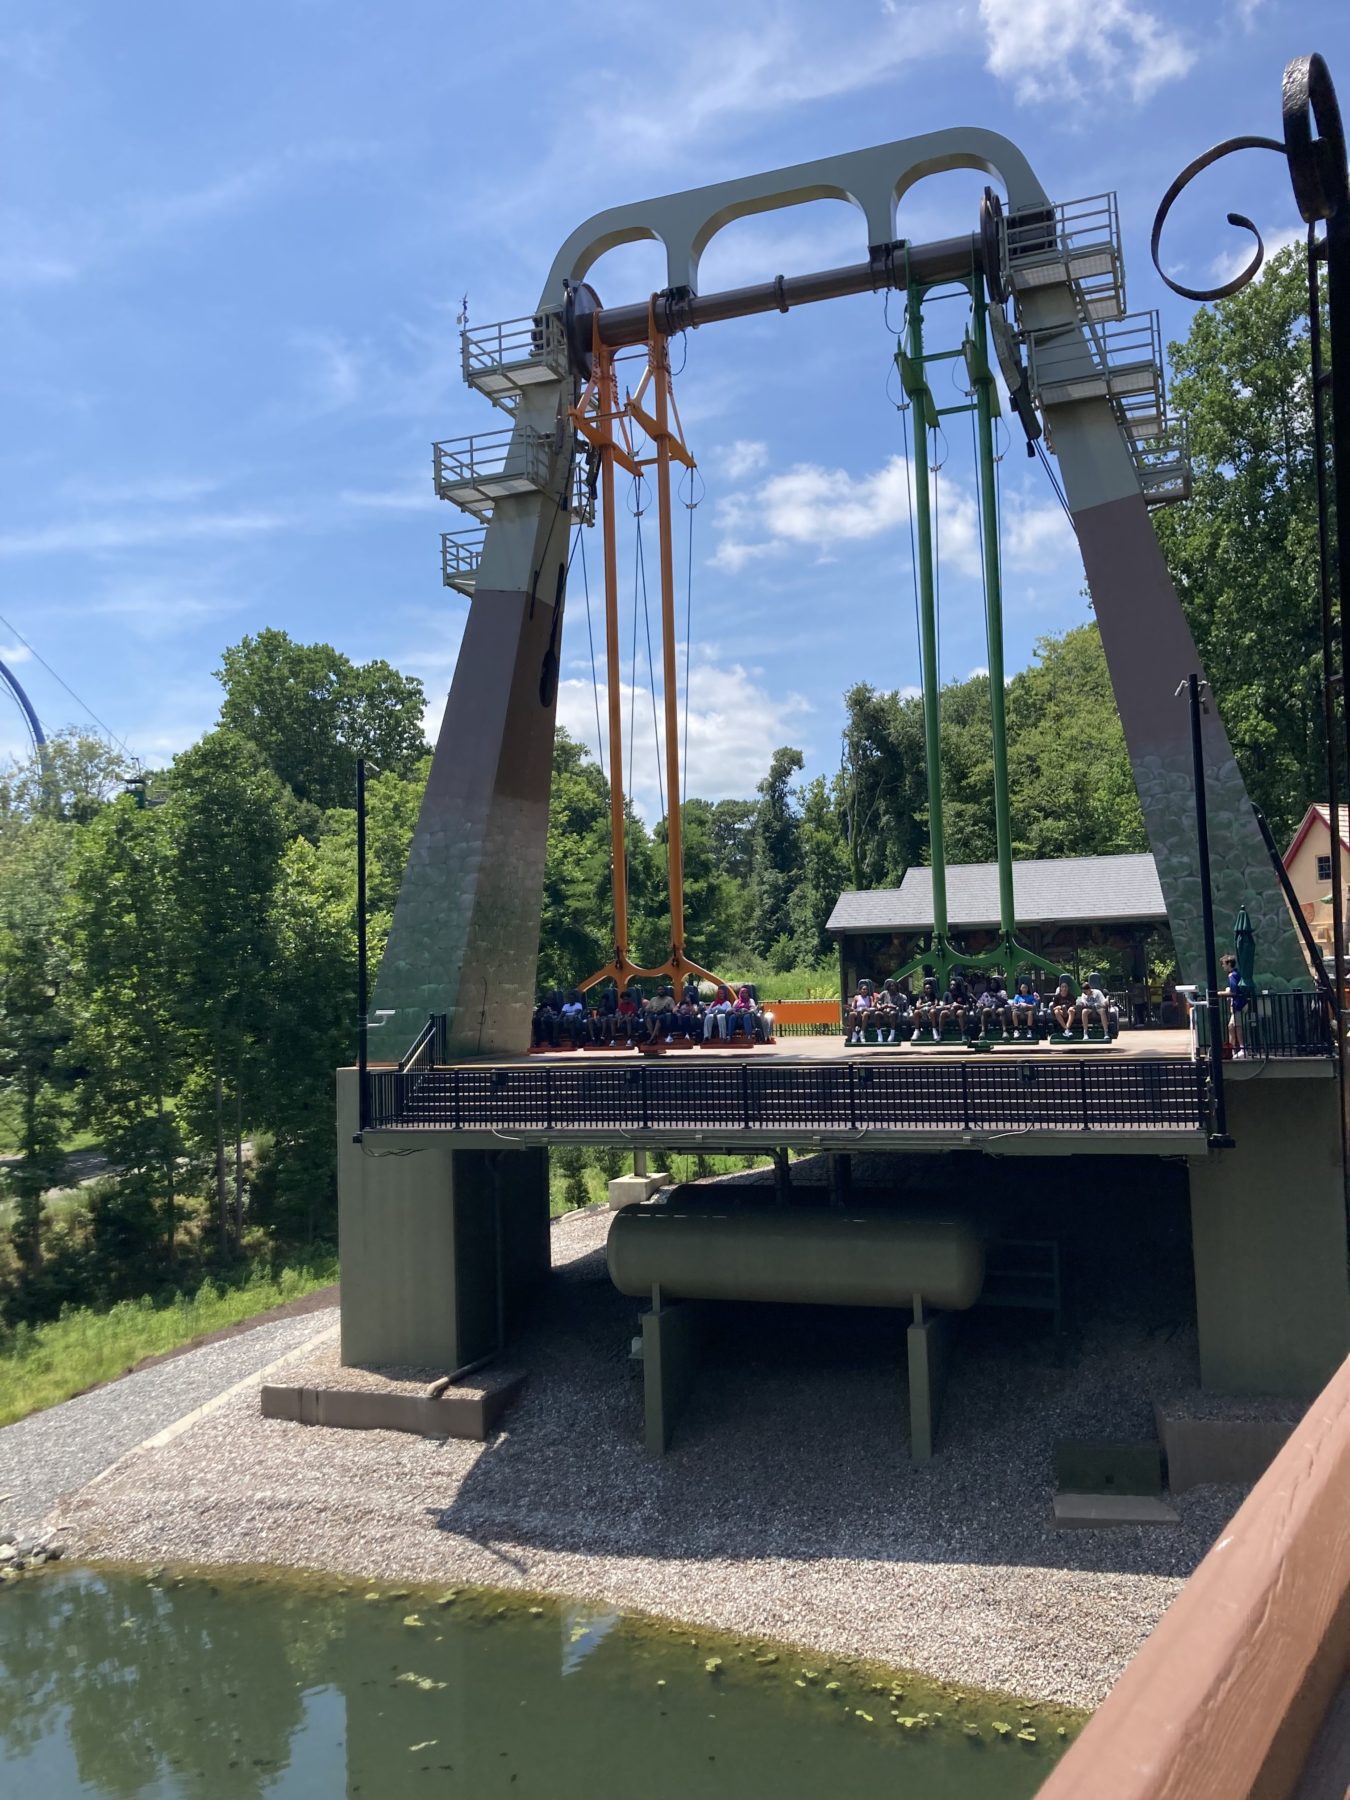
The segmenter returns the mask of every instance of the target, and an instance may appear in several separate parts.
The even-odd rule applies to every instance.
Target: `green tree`
[[[569,988],[604,964],[612,954],[612,898],[610,884],[609,795],[604,775],[583,746],[560,727],[555,735],[543,896],[538,980],[541,986]]]
[[[1037,642],[1033,664],[1013,677],[1007,688],[1010,806],[1014,854],[1031,859],[1146,851],[1147,841],[1122,728],[1097,627],[1091,624]]]
[[[1320,624],[1304,251],[1293,246],[1273,257],[1259,279],[1231,298],[1197,309],[1184,342],[1170,344],[1172,409],[1188,429],[1194,468],[1193,498],[1155,514],[1157,532],[1251,796],[1269,817],[1277,836],[1293,829],[1310,799],[1325,787],[1320,686]]]
[[[273,901],[286,834],[287,813],[280,785],[255,746],[237,733],[217,728],[174,760],[168,808],[175,849],[170,890],[181,947],[179,1018],[188,1052],[183,1108],[192,1133],[212,1156],[218,1249],[224,1253],[241,1235],[244,1203],[243,1148],[247,1108],[260,1076],[260,1038],[267,1015],[275,952]],[[226,1165],[226,1142],[233,1142],[233,1204]]]
[[[184,1148],[173,1106],[183,1075],[183,1044],[177,1002],[180,974],[178,917],[172,898],[174,851],[167,808],[142,806],[129,796],[106,808],[81,835],[73,857],[65,927],[72,976],[73,1060],[79,1070],[80,1109],[116,1170],[124,1206],[141,1196],[169,1264],[175,1259],[179,1165]]]
[[[849,884],[849,863],[843,835],[836,787],[818,775],[803,790],[800,835],[803,873],[790,901],[796,961],[809,965],[817,962],[835,947],[824,927],[840,894]]]
[[[40,817],[6,839],[0,865],[0,1083],[14,1102],[20,1160],[6,1180],[16,1206],[11,1238],[25,1289],[30,1293],[41,1269],[43,1241],[43,1194],[58,1181],[62,1168],[65,1119],[62,1098],[65,1081],[61,1058],[69,1037],[69,1020],[63,986],[63,967],[56,923],[64,903],[72,835],[70,828]]]
[[[263,1076],[253,1107],[255,1121],[269,1136],[266,1152],[256,1158],[253,1200],[257,1219],[279,1242],[313,1244],[333,1237],[336,1193],[333,1069],[352,1059],[356,1018],[355,813],[349,808],[325,813],[316,843],[298,837],[285,850],[271,907],[273,951],[261,1052]],[[386,940],[425,781],[426,758],[410,780],[383,773],[367,786],[367,928],[371,964],[376,967]]]
[[[757,785],[758,801],[753,828],[754,947],[761,955],[771,955],[791,938],[791,899],[801,872],[800,817],[791,778],[803,769],[804,758],[799,748],[781,747],[774,751],[767,774]]]
[[[0,773],[0,831],[9,823],[40,816],[68,823],[86,823],[120,793],[134,770],[132,759],[117,746],[72,726],[52,734],[41,749],[25,757],[13,759]]]
[[[356,759],[362,755],[382,771],[411,776],[427,751],[422,723],[426,697],[421,683],[380,660],[358,665],[328,644],[297,644],[283,631],[269,628],[225,650],[217,677],[225,688],[219,724],[256,744],[271,771],[301,801],[323,810],[350,804],[354,789]]]

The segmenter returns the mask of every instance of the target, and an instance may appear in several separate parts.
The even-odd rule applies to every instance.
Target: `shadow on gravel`
[[[556,1274],[540,1316],[512,1351],[530,1378],[503,1435],[485,1449],[436,1523],[484,1544],[505,1540],[556,1550],[699,1559],[853,1559],[1022,1565],[1185,1576],[1238,1505],[1237,1489],[1194,1490],[1180,1499],[1181,1526],[1062,1533],[1052,1526],[1054,1448],[1065,1437],[1136,1438],[1153,1436],[1152,1398],[1194,1385],[1197,1371],[1184,1173],[1143,1160],[1122,1171],[1081,1160],[1049,1170],[1038,1164],[999,1193],[1009,1235],[1055,1234],[1061,1243],[1069,1279],[1070,1317],[1059,1340],[1046,1314],[976,1310],[963,1321],[932,1463],[916,1468],[908,1455],[904,1313],[811,1307],[721,1306],[693,1393],[666,1458],[649,1458],[642,1445],[641,1367],[628,1359],[638,1308],[613,1290],[599,1251]]]

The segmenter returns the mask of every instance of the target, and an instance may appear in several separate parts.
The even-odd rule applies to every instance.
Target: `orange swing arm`
[[[686,443],[673,391],[667,339],[656,327],[654,298],[648,305],[648,362],[635,392],[620,406],[612,353],[594,329],[591,377],[570,414],[577,430],[598,450],[605,594],[606,667],[610,756],[610,808],[614,941],[613,959],[580,984],[582,992],[608,980],[622,987],[631,979],[667,976],[677,982],[688,976],[716,982],[720,978],[690,960],[685,953],[682,829],[671,466],[676,461],[692,471],[697,465]],[[654,466],[658,513],[667,793],[667,874],[671,937],[669,957],[651,968],[638,967],[629,957],[626,840],[626,799],[623,782],[617,555],[614,482],[615,463],[637,477]],[[641,428],[655,448],[653,455],[642,459],[634,453],[631,423]],[[650,388],[653,411],[643,404]]]

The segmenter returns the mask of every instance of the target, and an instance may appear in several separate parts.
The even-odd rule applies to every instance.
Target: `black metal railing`
[[[1182,1059],[939,1061],[916,1062],[762,1065],[702,1060],[692,1066],[668,1060],[437,1068],[424,1064],[369,1073],[370,1127],[539,1134],[678,1133],[865,1134],[870,1138],[932,1134],[1199,1132],[1207,1127],[1205,1071]]]
[[[1333,1050],[1333,1031],[1326,997],[1318,992],[1259,993],[1250,996],[1239,1014],[1241,1046],[1252,1059],[1330,1057]],[[1208,1050],[1208,1013],[1199,994],[1193,1014],[1199,1047]],[[1223,1029],[1228,1034],[1232,1013],[1229,997],[1221,992],[1220,1001]]]

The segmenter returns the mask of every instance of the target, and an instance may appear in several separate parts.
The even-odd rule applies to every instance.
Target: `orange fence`
[[[838,1000],[780,1001],[766,999],[762,1003],[765,1010],[773,1014],[775,1031],[799,1031],[806,1033],[822,1029],[839,1028],[841,1023],[841,1009]]]

